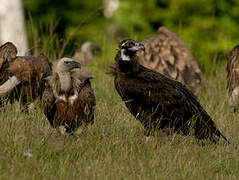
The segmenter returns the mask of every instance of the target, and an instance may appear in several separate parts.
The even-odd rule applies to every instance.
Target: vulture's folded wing
[[[52,90],[50,85],[49,85],[47,81],[46,86],[46,87],[44,91],[42,99],[43,103],[44,114],[45,114],[52,127],[54,127],[53,121],[54,119],[54,117],[56,110],[55,98]]]

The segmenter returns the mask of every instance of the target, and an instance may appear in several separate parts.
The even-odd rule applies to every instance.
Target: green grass
[[[141,124],[133,118],[114,89],[112,77],[105,74],[107,70],[107,66],[113,62],[113,55],[116,51],[114,47],[110,46],[108,42],[105,42],[102,54],[90,66],[93,76],[92,85],[96,96],[97,102],[95,114],[95,124],[89,127],[86,132],[81,137],[73,136],[61,136],[51,127],[43,113],[40,103],[29,113],[17,111],[15,107],[11,107],[10,105],[0,110],[0,122],[1,126],[0,135],[0,179],[201,179],[239,179],[239,153],[238,148],[239,136],[238,138],[239,123],[238,119],[239,113],[232,113],[228,107],[227,101],[225,63],[217,64],[208,77],[205,77],[205,88],[198,97],[203,106],[213,118],[219,128],[227,138],[231,141],[231,145],[227,146],[222,139],[218,145],[207,144],[203,146],[198,145],[194,138],[177,135],[166,137],[151,137],[149,141],[146,141]],[[31,153],[33,157],[28,157],[24,154],[28,152]]]

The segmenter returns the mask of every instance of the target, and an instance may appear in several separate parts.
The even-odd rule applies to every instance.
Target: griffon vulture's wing
[[[50,84],[53,83],[53,79],[51,75],[50,77],[47,78],[46,86],[44,91],[42,99],[43,103],[44,114],[45,114],[52,127],[54,127],[53,120],[54,120],[54,116],[56,111],[56,107],[54,94],[52,88],[53,85]]]

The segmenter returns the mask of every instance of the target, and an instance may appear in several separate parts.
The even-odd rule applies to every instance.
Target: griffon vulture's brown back
[[[173,33],[164,27],[160,27],[157,34],[149,37],[142,41],[145,47],[145,52],[139,52],[139,62],[144,66],[150,69],[154,70],[174,79],[182,83],[195,92],[198,92],[202,84],[202,77],[201,72],[197,63],[190,51],[185,45],[180,38],[179,38]]]

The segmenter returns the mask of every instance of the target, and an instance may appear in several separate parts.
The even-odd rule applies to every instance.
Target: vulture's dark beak
[[[80,63],[76,61],[72,61],[71,63],[74,68],[81,68],[81,64]]]
[[[92,50],[95,51],[101,51],[101,48],[97,45],[93,44],[92,46]]]
[[[145,49],[144,45],[141,43],[135,43],[135,46],[134,46],[128,49],[131,51],[135,51],[142,50],[144,51]]]

